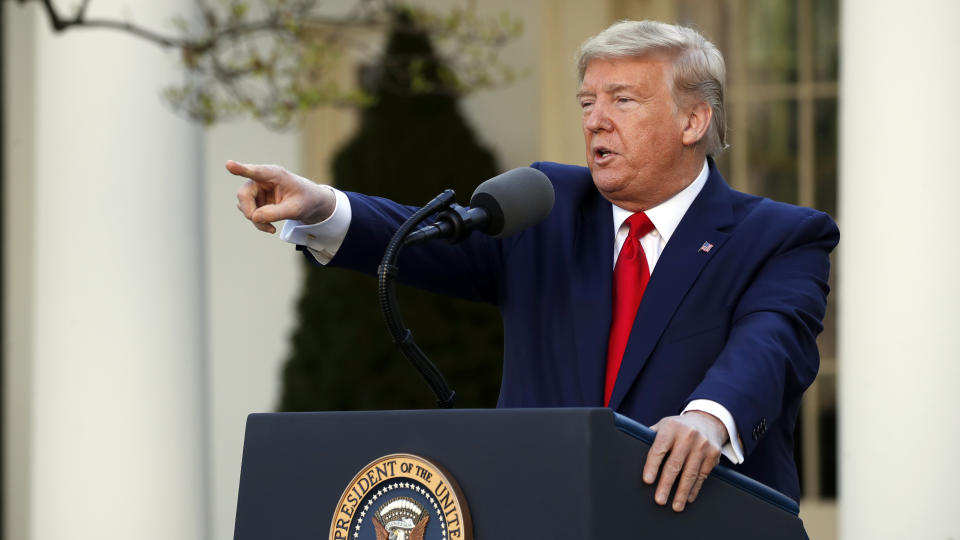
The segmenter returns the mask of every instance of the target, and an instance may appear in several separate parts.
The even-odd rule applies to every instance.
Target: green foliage
[[[512,82],[519,73],[499,60],[499,50],[522,31],[522,23],[505,12],[498,18],[479,18],[474,0],[461,0],[464,4],[445,8],[407,7],[399,0],[348,0],[345,12],[331,16],[329,6],[318,0],[197,0],[193,17],[175,16],[169,21],[174,33],[160,32],[127,20],[85,16],[90,2],[85,1],[68,16],[52,0],[18,0],[19,4],[42,3],[53,30],[60,33],[72,28],[110,28],[178,52],[184,71],[183,83],[167,88],[163,95],[176,111],[207,125],[238,116],[251,115],[269,128],[280,129],[293,126],[305,110],[323,106],[367,107],[373,100],[363,91],[341,88],[335,83],[336,63],[345,56],[368,52],[368,40],[351,35],[355,29],[385,28],[399,11],[404,13],[406,26],[415,27],[438,43],[445,66],[429,78],[419,73],[421,66],[405,63],[411,74],[404,91],[415,94],[445,93],[459,95]]]
[[[444,92],[412,93],[408,90],[413,79],[428,87],[437,88],[445,68],[434,53],[428,38],[404,15],[396,23],[380,68],[380,77],[373,92],[374,104],[364,111],[360,131],[339,153],[332,168],[337,185],[343,189],[385,196],[408,204],[423,204],[447,187],[453,187],[463,200],[479,182],[497,173],[494,156],[480,145],[458,109],[456,96]],[[293,336],[293,352],[285,367],[281,409],[286,411],[427,408],[436,406],[433,394],[390,340],[378,307],[376,280],[345,271],[308,264],[305,287],[298,306],[300,322]],[[496,403],[502,358],[502,328],[495,307],[465,302],[401,287],[398,292],[404,322],[413,330],[418,344],[439,366],[458,395],[457,407],[492,407]]]
[[[406,7],[392,0],[354,0],[354,9],[337,19],[323,15],[321,3],[316,0],[222,0],[218,3],[201,3],[200,20],[191,25],[182,16],[172,21],[180,36],[164,40],[164,45],[178,47],[186,76],[183,83],[167,90],[165,96],[173,107],[195,120],[208,124],[242,115],[252,116],[271,128],[281,129],[293,125],[303,111],[320,106],[367,106],[372,97],[358,90],[341,88],[333,82],[334,66],[340,58],[365,50],[367,44],[350,37],[351,28],[387,27],[396,12],[404,11],[405,25],[415,27],[437,42],[445,66],[431,77],[422,76],[416,63],[406,63],[412,75],[406,81],[406,92],[426,94],[441,92],[459,96],[509,83],[517,78],[519,72],[499,60],[499,51],[522,32],[522,23],[505,12],[489,20],[478,16],[472,1],[448,10]]]

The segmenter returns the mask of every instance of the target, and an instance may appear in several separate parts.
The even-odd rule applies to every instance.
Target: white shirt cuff
[[[722,454],[735,464],[741,464],[744,460],[744,454],[738,431],[732,414],[722,405],[711,400],[701,399],[697,399],[690,402],[684,409],[682,414],[692,410],[704,412],[712,415],[720,420],[724,425],[728,434],[728,441],[722,449]]]
[[[307,225],[295,220],[286,220],[279,237],[286,242],[305,246],[316,260],[321,264],[326,265],[331,261],[342,244],[348,231],[352,216],[351,206],[348,198],[345,193],[329,186],[323,186],[335,193],[336,203],[333,213],[326,219],[319,223]]]

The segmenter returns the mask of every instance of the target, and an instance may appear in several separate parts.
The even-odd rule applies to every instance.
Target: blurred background
[[[475,184],[499,172],[540,160],[585,163],[573,59],[580,42],[617,20],[648,18],[694,26],[726,54],[730,149],[716,160],[728,182],[738,189],[829,212],[840,225],[818,378],[805,396],[795,442],[802,489],[801,515],[812,538],[959,538],[960,526],[952,485],[960,481],[957,385],[960,381],[955,237],[960,221],[952,207],[960,185],[951,145],[959,118],[954,94],[960,79],[960,3],[952,1],[882,2],[827,0],[506,0],[417,2],[418,9],[472,22],[464,13],[499,22],[477,47],[498,57],[449,44],[443,31],[417,33],[395,19],[345,15],[366,2],[329,2],[320,11],[337,25],[338,43],[361,43],[326,56],[322,67],[330,99],[299,91],[292,106],[231,107],[204,93],[203,59],[117,28],[73,28],[57,34],[41,1],[4,1],[2,7],[3,342],[2,361],[2,538],[232,538],[246,414],[253,412],[431,407],[432,397],[390,342],[378,313],[374,280],[311,269],[291,246],[253,229],[234,208],[239,181],[222,168],[226,159],[281,165],[317,181],[419,204],[453,186],[464,203]],[[400,302],[421,346],[439,363],[467,407],[494,407],[499,382],[500,324],[494,310],[404,290]],[[86,16],[133,23],[166,36],[210,24],[205,1],[95,0]],[[481,77],[466,86],[445,86],[449,59],[470,58]],[[54,3],[66,18],[88,2]],[[241,2],[222,2],[235,18]]]

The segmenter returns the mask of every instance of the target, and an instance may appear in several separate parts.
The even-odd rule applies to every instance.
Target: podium
[[[642,467],[654,434],[650,429],[604,408],[585,409],[508,409],[252,414],[247,420],[234,536],[235,540],[334,538],[332,530],[338,515],[359,517],[361,501],[369,523],[377,507],[375,492],[366,493],[365,478],[357,474],[381,457],[406,453],[430,459],[458,484],[469,515],[446,514],[457,518],[440,531],[437,518],[424,538],[464,538],[463,524],[471,518],[473,538],[480,540],[543,539],[711,538],[778,539],[806,538],[795,501],[726,467],[718,466],[704,483],[697,500],[680,513],[654,503],[654,487],[641,482]],[[384,538],[344,525],[345,537],[355,540]],[[429,501],[445,506],[440,496]],[[400,487],[413,485],[400,479]],[[377,479],[370,471],[370,484]]]

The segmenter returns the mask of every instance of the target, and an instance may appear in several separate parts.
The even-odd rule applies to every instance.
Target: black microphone
[[[438,213],[436,222],[411,233],[404,241],[404,245],[411,245],[435,238],[443,238],[453,242],[460,242],[475,228],[493,237],[506,237],[538,223],[548,215],[554,203],[555,196],[553,187],[546,175],[540,171],[529,167],[523,167],[511,170],[485,181],[476,188],[470,200],[470,207],[464,208],[454,203],[448,208]]]

